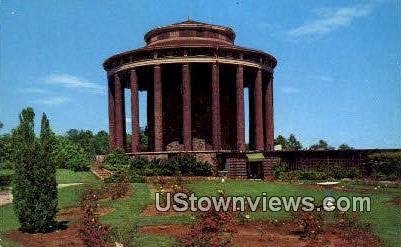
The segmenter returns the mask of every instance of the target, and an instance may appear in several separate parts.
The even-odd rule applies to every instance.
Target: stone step
[[[90,171],[94,174],[99,178],[102,180],[106,179],[114,174],[110,171],[102,167],[100,167],[96,165],[92,165]]]

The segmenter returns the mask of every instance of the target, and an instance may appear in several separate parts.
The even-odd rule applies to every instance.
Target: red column
[[[131,98],[131,119],[132,127],[131,152],[139,152],[140,133],[139,122],[139,110],[138,89],[138,81],[137,74],[135,69],[133,69],[130,74],[130,78]]]
[[[115,101],[115,123],[116,127],[115,140],[116,148],[120,149],[124,149],[125,145],[124,139],[125,133],[125,121],[124,114],[125,116],[124,109],[124,92],[122,84],[119,77],[117,73],[114,75]]]
[[[115,106],[114,89],[113,82],[111,78],[107,78],[109,79],[108,84],[108,103],[109,123],[109,147],[110,149],[114,149],[115,147]]]
[[[241,151],[245,151],[245,132],[244,113],[244,109],[243,78],[243,68],[242,64],[237,66],[236,79],[236,115],[237,125],[236,123],[237,129],[236,133],[237,137],[237,150]]]
[[[270,151],[274,150],[274,129],[273,108],[273,78],[271,77],[266,83],[264,93],[265,115],[264,119],[265,127],[265,150]]]
[[[182,67],[182,91],[183,113],[183,123],[182,129],[184,149],[188,151],[192,149],[192,140],[191,117],[191,94],[190,75],[189,64],[183,64]]]
[[[158,152],[163,150],[163,129],[162,108],[162,87],[161,72],[161,68],[158,64],[154,68],[154,151]]]
[[[255,132],[254,130],[255,138],[255,149],[258,150],[262,150],[264,149],[263,128],[263,111],[262,90],[263,92],[262,85],[262,74],[261,69],[258,69],[255,82],[254,97],[255,122]]]
[[[221,150],[221,130],[220,109],[220,92],[219,71],[219,67],[215,62],[212,66],[212,87],[211,85],[212,91],[212,132],[213,146],[214,150]]]

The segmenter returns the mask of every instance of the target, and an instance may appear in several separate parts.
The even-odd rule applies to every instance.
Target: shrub
[[[357,178],[362,176],[362,173],[360,169],[356,167],[345,167],[340,165],[336,165],[326,169],[326,171],[330,176],[331,177],[336,179],[349,178]]]
[[[12,136],[9,134],[3,134],[5,135],[0,135],[0,169],[14,169],[14,163],[12,157],[13,152],[12,141]]]
[[[68,140],[63,137],[58,137],[54,158],[58,168],[69,169],[75,171],[89,171],[90,161],[89,157],[85,151],[77,145]]]
[[[80,237],[86,246],[97,247],[103,247],[107,246],[107,236],[109,232],[109,227],[101,224],[98,219],[96,213],[99,205],[98,202],[99,197],[97,193],[92,189],[87,189],[84,193],[81,199],[81,205],[83,212],[83,216],[81,220],[81,226],[79,230]]]
[[[145,179],[141,176],[175,176],[179,171],[182,175],[193,176],[207,176],[212,174],[212,170],[211,165],[207,162],[197,161],[193,155],[183,154],[185,155],[178,155],[168,159],[163,160],[159,159],[155,159],[150,161],[146,159],[140,157],[136,157],[131,159],[124,154],[118,154],[109,159],[116,160],[113,164],[121,169],[125,169],[127,172],[131,182],[136,181],[142,181]],[[128,161],[129,167],[125,165]],[[105,165],[108,166],[113,166],[109,165]],[[116,168],[113,169],[117,170]]]
[[[46,115],[43,115],[41,127],[40,141],[35,138],[34,127],[34,113],[32,108],[28,108],[23,110],[20,116],[20,123],[18,127],[13,130],[13,140],[15,168],[15,186],[13,187],[14,203],[14,208],[21,226],[21,230],[34,233],[51,231],[56,227],[56,223],[54,219],[57,211],[57,187],[55,174],[56,172],[54,161],[52,158],[51,151],[55,142],[54,134],[51,130]]]
[[[205,212],[200,212],[197,216],[197,222],[196,222],[188,235],[181,238],[181,242],[182,246],[209,246],[213,247],[228,246],[232,246],[231,239],[231,235],[234,231],[235,218],[235,214],[230,211],[226,211],[222,210],[218,211],[211,209]]]
[[[367,164],[371,167],[372,171],[371,176],[378,179],[401,179],[401,152],[384,152],[380,153],[375,153],[368,156]]]
[[[208,176],[212,174],[212,170],[211,165],[207,162],[197,161],[195,156],[187,154],[181,154],[183,155],[178,155],[166,160],[162,162],[162,167],[164,168],[164,172],[169,174],[157,174],[160,175],[174,175],[178,172],[181,172],[182,175],[197,176]]]
[[[76,172],[81,171],[88,171],[90,167],[89,164],[89,160],[85,153],[81,152],[78,152],[76,156],[72,157],[70,161],[68,163],[68,168]]]
[[[317,238],[318,234],[322,232],[323,220],[323,216],[321,213],[313,212],[307,212],[300,210],[302,211],[296,212],[294,214],[294,221],[298,228],[294,232],[298,234],[303,238],[313,239]]]
[[[115,150],[107,156],[104,162],[105,167],[113,171],[121,171],[127,169],[130,165],[130,157],[122,150]]]
[[[278,179],[282,179],[284,176],[284,175],[288,170],[288,164],[285,162],[280,162],[276,164],[271,168],[273,169],[273,173],[274,177]]]
[[[6,186],[10,186],[12,182],[13,178],[13,175],[9,174],[5,175],[0,175],[0,187]]]
[[[107,179],[105,184],[102,189],[103,196],[112,198],[111,199],[111,200],[115,200],[123,197],[129,193],[130,189],[130,185],[127,174],[121,172],[119,173],[113,174],[112,176]]]
[[[323,180],[329,178],[329,176],[326,172],[313,170],[302,170],[304,171],[300,171],[299,175],[299,179],[302,180]]]

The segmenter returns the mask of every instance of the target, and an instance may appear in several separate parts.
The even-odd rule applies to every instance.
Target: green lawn
[[[134,194],[129,198],[103,202],[103,205],[114,209],[113,213],[103,216],[101,219],[103,223],[111,225],[116,231],[121,232],[123,236],[118,237],[116,241],[125,242],[123,241],[134,242],[138,246],[172,246],[175,242],[175,240],[171,238],[159,236],[144,235],[135,233],[135,229],[139,226],[167,224],[190,223],[190,215],[170,216],[142,216],[141,213],[147,205],[153,203],[152,195],[146,184],[140,183],[133,184]],[[132,231],[128,230],[132,229]]]
[[[386,246],[401,246],[401,207],[393,205],[389,202],[392,198],[401,196],[401,189],[388,188],[380,191],[368,194],[364,194],[353,192],[344,192],[334,191],[334,197],[343,196],[370,196],[372,204],[371,212],[366,212],[360,213],[361,220],[371,223],[374,231]],[[188,186],[192,192],[196,193],[197,196],[208,195],[217,195],[217,190],[224,190],[227,195],[238,196],[248,195],[254,197],[265,191],[269,197],[274,196],[312,196],[318,201],[322,200],[325,194],[323,190],[309,188],[302,185],[257,181],[240,181],[228,181],[225,183],[214,181],[198,181],[190,183]],[[261,212],[251,213],[251,218],[256,220],[289,217],[290,213],[281,211],[277,212],[266,211],[268,212]]]
[[[175,239],[167,237],[140,234],[136,232],[137,227],[148,225],[191,223],[191,214],[175,216],[146,216],[140,215],[146,206],[153,203],[153,193],[145,183],[132,184],[134,193],[131,197],[112,201],[101,201],[101,205],[115,209],[112,213],[101,217],[103,223],[111,225],[114,230],[114,240],[121,242],[132,242],[139,246],[173,246],[177,243]],[[392,198],[401,196],[401,188],[381,188],[374,190],[369,186],[355,185],[351,183],[343,183],[348,188],[353,188],[357,191],[340,192],[335,190],[334,196],[354,196],[370,195],[372,202],[372,211],[359,214],[362,221],[371,222],[374,231],[381,239],[386,246],[400,246],[401,240],[401,207],[388,203]],[[254,197],[266,192],[269,197],[274,196],[314,196],[318,202],[325,196],[325,192],[321,189],[314,188],[309,185],[272,182],[241,180],[229,180],[224,183],[217,181],[197,181],[191,182],[186,186],[198,196],[207,195],[217,195],[218,190],[224,190],[226,195],[241,196],[248,195]],[[57,170],[57,179],[59,183],[72,183],[81,182],[97,186],[101,183],[90,173],[76,173],[66,170]],[[66,208],[75,206],[79,200],[79,196],[85,186],[81,185],[59,189],[59,208]],[[0,215],[2,219],[0,223],[0,233],[19,228],[11,205],[0,207]],[[290,213],[284,212],[269,212],[256,212],[251,214],[251,219],[255,220],[291,217]],[[372,190],[362,194],[357,190],[367,188]],[[15,246],[10,243],[5,243],[3,238],[2,246]]]
[[[56,177],[57,181],[58,184],[73,183],[97,184],[100,182],[96,177],[95,175],[90,172],[75,172],[70,170],[64,169],[57,169]]]

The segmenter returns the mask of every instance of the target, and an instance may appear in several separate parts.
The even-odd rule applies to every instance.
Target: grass
[[[139,246],[173,246],[177,244],[174,238],[152,235],[140,234],[135,231],[139,227],[149,225],[176,224],[190,224],[192,220],[189,214],[168,216],[145,216],[141,214],[146,207],[154,201],[152,197],[154,191],[149,189],[147,185],[142,183],[132,184],[134,192],[132,196],[112,201],[101,201],[102,205],[114,209],[112,213],[101,217],[102,222],[111,226],[118,234],[117,239],[134,243]],[[348,182],[343,184],[352,191],[345,192],[335,191],[334,196],[370,196],[372,203],[372,212],[364,212],[359,214],[360,219],[365,222],[371,222],[374,233],[383,241],[384,246],[401,246],[401,207],[388,203],[392,198],[401,196],[401,190],[397,188],[382,188],[374,189],[374,186],[366,186],[353,184]],[[268,197],[275,196],[313,196],[318,203],[325,195],[324,190],[313,187],[309,185],[291,184],[286,183],[242,180],[229,180],[224,183],[217,181],[208,181],[194,181],[187,184],[188,189],[198,196],[208,196],[217,195],[218,190],[224,190],[226,195],[237,196],[249,196],[253,197],[262,195],[262,191],[266,193]],[[89,173],[76,173],[66,170],[57,170],[57,183],[83,183],[98,186],[102,183]],[[59,209],[76,206],[80,196],[86,185],[59,188]],[[2,233],[18,228],[18,223],[13,211],[12,205],[0,206],[0,238]],[[275,212],[268,211],[251,213],[251,219],[258,220],[290,218],[291,214],[283,211]],[[15,246],[15,244],[7,242],[2,238],[1,246]]]
[[[119,232],[124,232],[128,228],[135,229],[140,226],[151,225],[173,224],[186,223],[190,223],[191,220],[189,215],[169,216],[145,216],[141,215],[142,211],[150,204],[153,202],[152,195],[146,184],[140,183],[133,184],[134,193],[131,197],[112,201],[107,201],[103,202],[103,205],[115,209],[112,213],[101,217],[102,222],[110,225]],[[172,238],[160,236],[138,234],[133,231],[120,237],[119,241],[130,241],[139,246],[172,246],[176,241]],[[125,229],[118,229],[123,228]]]
[[[58,184],[75,183],[95,184],[99,184],[100,182],[96,177],[95,175],[90,172],[75,172],[71,170],[65,169],[57,169],[56,174],[56,179]],[[12,175],[14,174],[14,170],[10,169],[0,169],[0,176],[3,175]]]
[[[385,246],[401,246],[401,207],[393,205],[389,202],[392,198],[401,196],[401,189],[388,188],[378,192],[374,190],[367,192],[365,190],[364,194],[353,192],[344,192],[334,191],[334,197],[343,196],[351,197],[352,196],[370,196],[372,204],[372,208],[370,212],[359,213],[359,216],[362,221],[371,223],[374,232],[383,242]],[[317,202],[322,200],[325,194],[323,190],[313,188],[309,188],[301,185],[271,182],[255,181],[244,181],[232,180],[225,183],[214,181],[196,181],[189,184],[188,188],[198,196],[209,195],[207,196],[216,195],[218,190],[224,190],[227,195],[236,196],[249,196],[254,197],[262,194],[262,192],[266,192],[268,197],[275,196],[313,196]],[[277,212],[266,211],[268,212],[260,212],[250,213],[253,220],[269,219],[274,219],[290,217],[290,213],[281,211]]]
[[[90,172],[75,172],[71,170],[65,169],[57,169],[56,177],[57,181],[58,184],[75,183],[96,184],[100,183],[99,182],[95,175]]]

